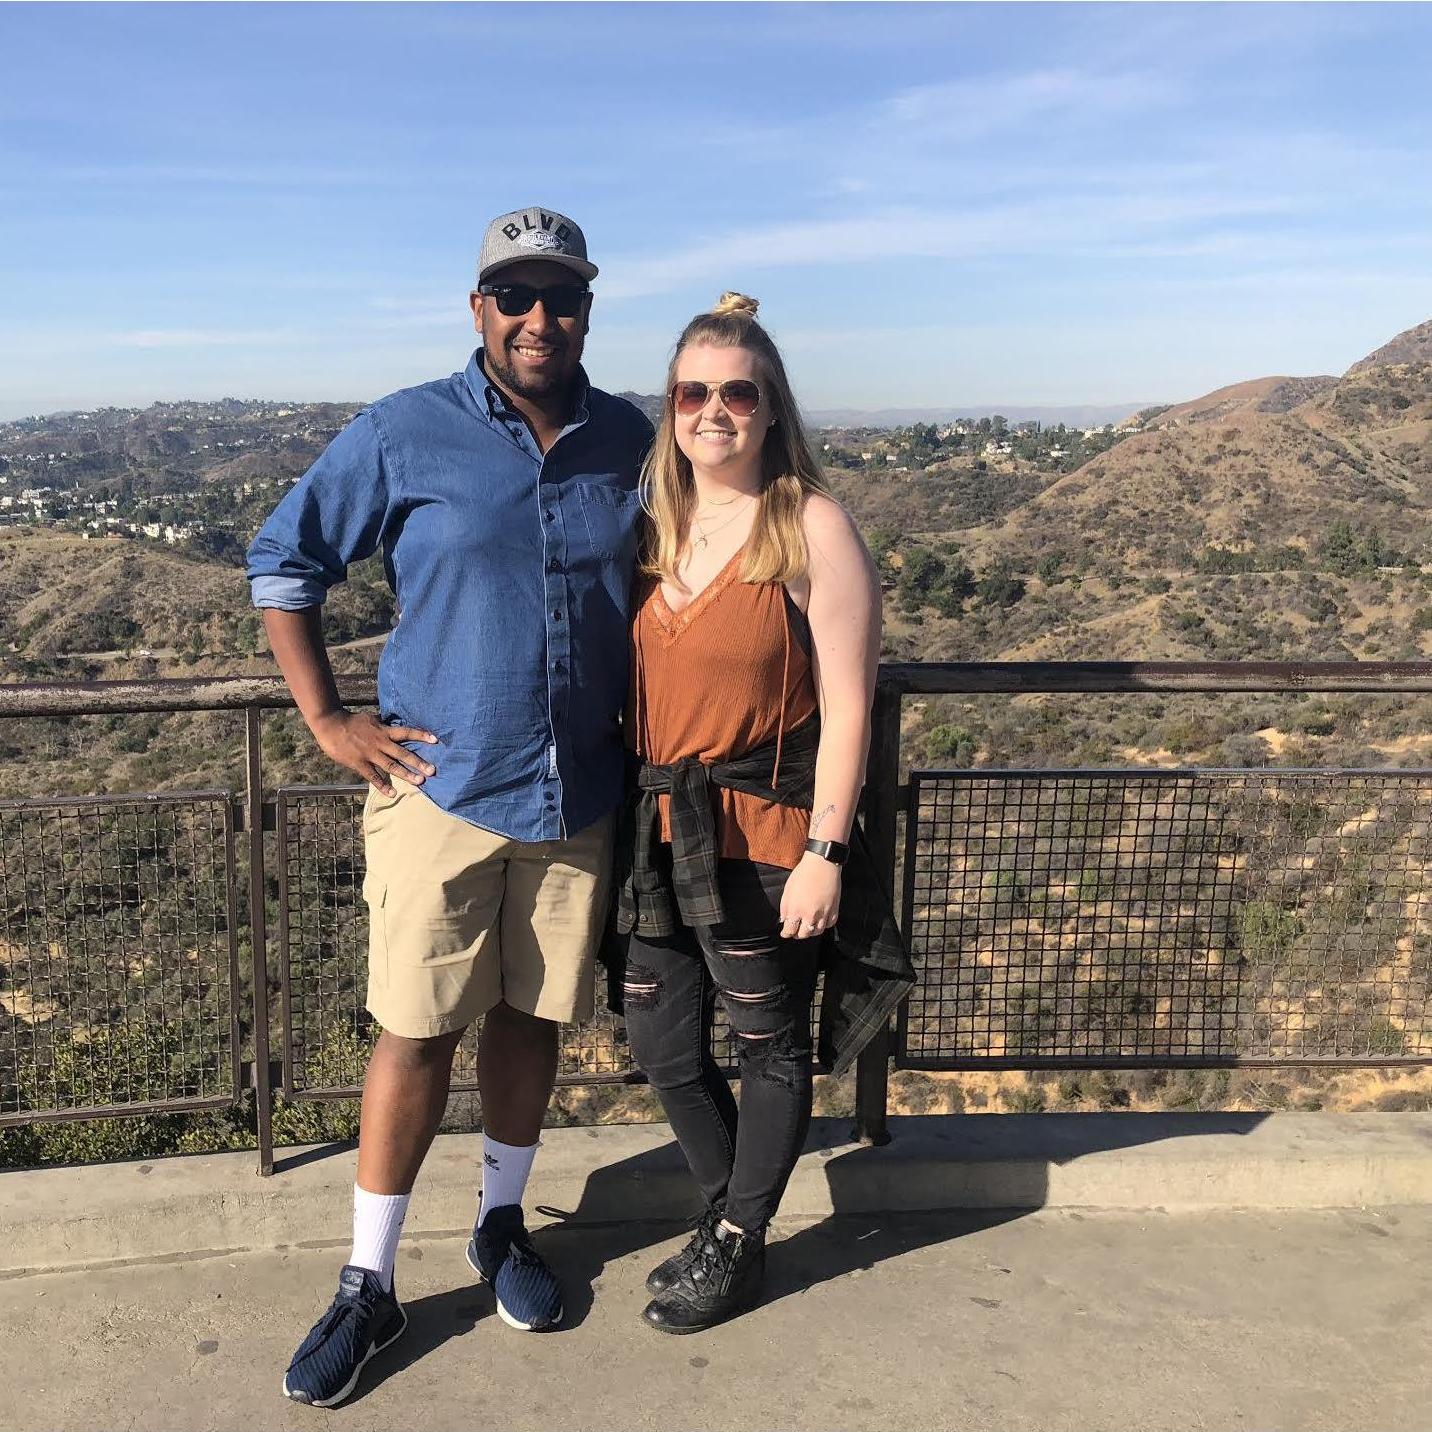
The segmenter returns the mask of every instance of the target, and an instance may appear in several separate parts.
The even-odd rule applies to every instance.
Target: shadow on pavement
[[[273,1173],[277,1175],[354,1151],[358,1147],[356,1139],[317,1145],[284,1156],[276,1151]]]
[[[807,1149],[830,1150],[823,1166],[831,1196],[832,1216],[772,1245],[768,1263],[766,1304],[853,1272],[867,1270],[885,1260],[1015,1220],[1042,1209],[1048,1201],[1050,1168],[1093,1154],[1185,1137],[1251,1133],[1267,1116],[1262,1113],[1155,1115],[1107,1114],[959,1115],[895,1117],[890,1120],[892,1143],[884,1147],[832,1148],[842,1129],[837,1120],[816,1121]],[[925,1212],[917,1209],[918,1200],[894,1199],[895,1212],[881,1209],[872,1197],[884,1176],[882,1161],[898,1155],[901,1143],[919,1143],[930,1163],[945,1160],[951,1182],[959,1183],[978,1162],[1011,1161],[1019,1175],[1002,1180],[1015,1207],[940,1207],[932,1195]],[[917,1176],[930,1181],[928,1169]]]
[[[1200,1134],[1250,1134],[1265,1114],[1145,1115],[1140,1114],[913,1116],[891,1119],[892,1144],[884,1148],[848,1146],[849,1120],[816,1120],[806,1152],[821,1155],[833,1214],[772,1243],[763,1305],[773,1303],[892,1259],[1023,1218],[1046,1204],[1050,1169],[1090,1154]],[[674,1171],[686,1168],[675,1142],[591,1170],[576,1209],[537,1208],[558,1221],[534,1231],[533,1240],[564,1284],[565,1314],[561,1327],[544,1336],[558,1337],[586,1321],[610,1265],[673,1240],[691,1225],[700,1208],[699,1194],[685,1177],[674,1181],[686,1193],[667,1199]],[[495,1313],[492,1291],[474,1281],[406,1305],[410,1321],[403,1341],[366,1371],[353,1401]],[[940,1207],[983,1161],[1004,1165],[1001,1187],[1008,1189],[1015,1207]],[[645,1302],[645,1266],[623,1284],[623,1297],[630,1297],[633,1333]],[[900,1167],[901,1152],[919,1145],[919,1161]],[[880,1206],[884,1188],[896,1193],[893,1210]]]
[[[390,1378],[397,1376],[453,1338],[463,1336],[495,1312],[490,1290],[474,1283],[403,1304],[409,1320],[407,1330],[399,1342],[371,1361],[363,1371],[357,1388],[343,1406],[351,1406],[361,1401]]]

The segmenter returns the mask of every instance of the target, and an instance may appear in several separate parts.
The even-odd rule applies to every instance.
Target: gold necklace
[[[709,545],[709,540],[711,535],[732,524],[746,508],[743,508],[712,527],[706,528],[701,525],[694,513],[692,517],[692,526],[696,528],[698,535],[696,540],[692,542],[692,551],[705,550]]]

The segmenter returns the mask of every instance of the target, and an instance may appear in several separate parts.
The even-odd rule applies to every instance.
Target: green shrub
[[[930,728],[925,739],[926,759],[955,767],[968,767],[972,765],[978,751],[978,742],[975,736],[962,726],[946,723],[942,723]]]
[[[1250,901],[1243,907],[1240,934],[1241,947],[1255,960],[1281,961],[1285,958],[1302,932],[1301,921],[1293,914],[1268,901]]]

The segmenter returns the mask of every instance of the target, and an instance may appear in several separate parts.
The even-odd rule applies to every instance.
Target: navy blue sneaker
[[[374,1272],[348,1264],[340,1272],[339,1289],[330,1308],[312,1328],[293,1357],[283,1381],[283,1395],[295,1401],[321,1408],[333,1408],[350,1395],[357,1383],[363,1366],[378,1352],[395,1342],[407,1328],[407,1318],[393,1291],[385,1290]]]
[[[507,1205],[492,1209],[473,1234],[467,1249],[467,1261],[475,1273],[494,1288],[498,1314],[510,1326],[521,1331],[537,1331],[557,1326],[563,1317],[563,1303],[558,1282],[533,1246],[525,1228],[521,1206]]]

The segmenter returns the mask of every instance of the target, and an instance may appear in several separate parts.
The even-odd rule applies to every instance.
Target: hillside
[[[1418,362],[1432,362],[1432,319],[1404,331],[1347,369],[1350,376],[1372,368]]]
[[[1179,426],[1186,423],[1219,421],[1247,413],[1282,413],[1298,406],[1338,380],[1330,376],[1303,378],[1280,376],[1258,379],[1226,386],[1200,398],[1167,408],[1158,413],[1156,421],[1158,427]]]
[[[1432,596],[1421,566],[1432,562],[1432,362],[1403,361],[1420,350],[1422,324],[1350,367],[1343,379],[1270,377],[1234,384],[1146,417],[1144,431],[1034,438],[990,425],[946,438],[925,426],[874,437],[833,429],[821,434],[834,488],[859,519],[888,574],[886,654],[903,659],[1089,658],[1146,659],[1391,659],[1431,655]],[[352,409],[333,405],[200,404],[0,425],[0,449],[13,475],[22,464],[70,469],[81,455],[94,493],[115,491],[112,473],[124,471],[140,517],[176,519],[199,509],[229,538],[220,560],[195,540],[171,546],[32,526],[0,530],[0,641],[8,680],[272,669],[235,560],[262,517]],[[1394,743],[1406,735],[1405,717],[1364,702],[1375,717],[1284,741],[1294,714],[1224,702],[1200,745],[1168,737],[1167,720],[1115,718],[1109,705],[1032,721],[1029,702],[964,703],[962,760],[1033,760],[1078,749],[1098,764],[1173,751],[1206,760],[1240,749],[1250,759],[1292,761]],[[368,563],[336,592],[325,619],[342,664],[370,669],[393,615],[378,563]],[[137,728],[75,743],[47,722],[51,790],[142,779],[121,743],[138,741]],[[909,704],[911,758],[939,754],[951,701]],[[208,752],[189,770],[146,759],[143,779],[191,782],[214,767]],[[280,758],[300,762],[307,740],[301,731],[278,742]]]
[[[1396,544],[1418,546],[1423,540],[1429,498],[1402,464],[1376,462],[1363,444],[1349,440],[1349,429],[1311,424],[1298,414],[1243,413],[1215,424],[1195,424],[1137,435],[1103,457],[1058,480],[1010,514],[1005,522],[970,538],[975,545],[1034,559],[1094,539],[1102,565],[1117,564],[1137,572],[1153,566],[1186,565],[1208,546],[1248,547],[1292,544],[1310,551],[1336,521],[1376,529]]]

